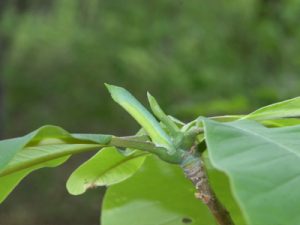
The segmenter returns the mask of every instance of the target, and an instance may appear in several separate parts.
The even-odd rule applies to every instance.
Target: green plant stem
[[[181,163],[184,153],[183,151],[176,151],[176,152],[172,154],[168,153],[167,149],[163,147],[159,146],[156,145],[149,141],[138,141],[132,138],[120,137],[112,137],[110,144],[112,146],[120,147],[125,148],[132,148],[137,149],[155,154],[163,160],[170,163],[177,164]]]

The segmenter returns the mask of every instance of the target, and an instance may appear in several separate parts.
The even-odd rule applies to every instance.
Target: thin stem
[[[182,160],[183,152],[181,151],[177,151],[173,154],[168,153],[167,149],[163,147],[159,146],[156,145],[149,141],[139,141],[132,138],[124,137],[112,137],[111,141],[108,145],[124,148],[132,148],[141,150],[149,152],[155,154],[165,161],[171,163],[179,164]]]
[[[234,225],[229,213],[228,212],[217,198],[210,185],[208,180],[207,173],[204,167],[204,165],[200,157],[196,157],[193,155],[187,155],[187,156],[181,166],[184,170],[186,177],[190,179],[194,185],[197,191],[195,195],[196,198],[201,200],[205,204],[206,204],[209,209],[215,218],[219,225]]]

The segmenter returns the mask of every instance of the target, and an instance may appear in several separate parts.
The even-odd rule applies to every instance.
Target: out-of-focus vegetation
[[[55,0],[51,1],[25,0],[3,1],[0,7],[0,66],[1,102],[1,130],[5,138],[25,133],[47,123],[60,125],[73,132],[88,132],[113,133],[126,135],[135,132],[136,124],[128,117],[111,101],[103,85],[104,82],[120,85],[129,89],[142,100],[146,89],[155,95],[167,111],[185,120],[191,119],[201,114],[208,115],[245,113],[259,106],[299,95],[300,79],[300,2],[296,0],[263,0],[235,1],[157,0],[145,1]],[[21,224],[45,224],[68,225],[97,224],[96,213],[100,197],[97,191],[80,198],[68,196],[63,188],[63,182],[73,168],[64,167],[54,177],[53,173],[46,170],[30,177],[37,182],[24,182],[0,209],[0,224],[16,225]],[[85,216],[75,214],[79,207],[85,211]],[[42,201],[47,201],[48,207],[44,210]],[[77,161],[82,159],[74,159],[74,168]]]

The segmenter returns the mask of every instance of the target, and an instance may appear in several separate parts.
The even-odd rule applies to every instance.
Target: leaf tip
[[[151,108],[155,106],[157,106],[157,102],[155,98],[149,93],[151,92],[147,92],[147,96],[148,100],[149,103]]]
[[[110,93],[113,88],[113,85],[106,83],[104,83],[105,86]]]
[[[122,98],[127,95],[131,95],[125,88],[118,86],[105,83],[105,85],[111,95],[114,100],[118,102],[119,100],[120,102],[120,98]]]
[[[147,91],[147,95],[148,99],[153,99],[153,97],[150,93],[150,92]]]
[[[74,182],[75,182],[73,177],[71,176],[68,180],[66,184],[66,188],[68,192],[70,195],[74,195],[75,196],[80,195],[86,192],[86,188],[85,187],[74,184]]]

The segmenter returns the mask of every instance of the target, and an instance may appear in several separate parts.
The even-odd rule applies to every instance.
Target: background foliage
[[[56,124],[74,132],[85,132],[112,133],[125,135],[134,133],[137,127],[134,121],[113,103],[103,85],[104,82],[120,85],[130,90],[143,101],[146,90],[150,91],[161,103],[168,112],[186,120],[191,119],[201,114],[205,115],[248,112],[259,106],[299,95],[300,78],[300,32],[299,28],[300,4],[298,0],[290,0],[208,1],[157,0],[147,1],[130,0],[126,1],[76,0],[45,1],[33,0],[1,1],[0,12],[0,66],[1,102],[0,109],[2,137],[11,137],[26,133],[44,124]],[[43,170],[30,176],[0,208],[0,224],[55,224],[59,225],[76,224],[98,224],[99,201],[102,197],[97,190],[80,197],[68,196],[64,187],[64,181],[82,158],[76,158],[56,171]],[[78,215],[78,209],[84,214]]]

